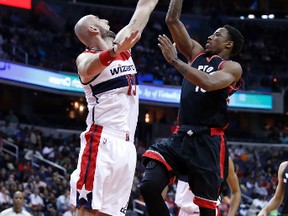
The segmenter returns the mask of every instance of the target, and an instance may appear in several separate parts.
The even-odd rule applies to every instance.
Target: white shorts
[[[194,196],[193,192],[190,189],[188,182],[182,181],[183,180],[178,180],[176,189],[175,200],[176,205],[180,208],[178,215],[179,216],[199,216],[200,214],[200,210],[198,206],[193,202]],[[218,208],[221,203],[219,199],[217,201],[217,210],[216,215],[218,216],[220,215],[219,208]]]
[[[185,212],[185,211],[180,208],[180,209],[177,216],[200,216],[200,212],[190,213]]]
[[[136,164],[136,151],[134,143],[127,140],[127,134],[116,131],[112,131],[97,125],[91,125],[90,130],[89,128],[80,135],[81,145],[77,168],[71,175],[70,186],[71,187],[70,198],[71,204],[77,207],[83,206],[88,209],[93,209],[114,216],[124,216],[126,212],[132,186]]]
[[[198,216],[200,215],[200,211],[198,206],[193,202],[194,196],[194,195],[190,189],[189,184],[186,182],[179,180],[178,180],[176,189],[175,200],[176,205],[180,208],[180,210],[178,216]]]

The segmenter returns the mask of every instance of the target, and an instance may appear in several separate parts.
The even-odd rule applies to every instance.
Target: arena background
[[[68,203],[67,190],[69,186],[69,175],[76,165],[79,147],[79,133],[85,128],[86,106],[83,92],[70,88],[71,83],[66,78],[76,77],[75,58],[85,48],[76,39],[73,30],[74,23],[82,16],[91,13],[109,20],[112,30],[116,32],[128,23],[136,4],[137,0],[100,0],[94,1],[76,0],[72,1],[32,0],[31,7],[19,8],[0,4],[0,163],[0,211],[12,205],[11,196],[17,188],[26,192],[26,209],[34,215],[63,215],[67,210],[74,211]],[[209,1],[192,1],[184,0],[182,19],[191,35],[202,43],[206,42],[206,37],[216,28],[228,23],[234,25],[241,30],[245,38],[245,46],[243,52],[235,60],[239,61],[244,68],[243,83],[239,97],[240,102],[229,109],[230,124],[227,133],[230,149],[230,154],[234,160],[242,191],[242,199],[238,215],[255,215],[274,193],[277,182],[277,169],[279,164],[288,158],[287,86],[288,78],[287,55],[288,15],[288,2],[283,0]],[[159,0],[156,10],[152,14],[148,26],[144,31],[141,40],[133,50],[141,87],[155,93],[154,87],[160,88],[159,91],[179,89],[182,78],[173,68],[166,64],[157,46],[157,35],[161,33],[169,34],[164,21],[169,2],[168,0]],[[141,155],[146,148],[158,139],[165,139],[174,128],[177,112],[177,96],[172,94],[162,98],[146,99],[144,92],[140,104],[140,113],[136,136],[138,159],[136,174],[127,215],[146,215],[145,208],[137,187],[143,168],[141,164]],[[175,185],[169,188],[167,203],[171,210],[171,215],[175,215],[177,208],[174,203]],[[66,76],[64,84],[58,80],[52,79],[58,86],[53,85],[48,82],[41,84],[47,71],[55,76]],[[38,195],[42,202],[35,205],[31,201],[31,197]],[[220,205],[224,216],[227,211],[227,204]],[[230,196],[226,188],[222,196]],[[261,97],[268,97],[267,101],[262,102]],[[58,88],[61,83],[64,89]]]

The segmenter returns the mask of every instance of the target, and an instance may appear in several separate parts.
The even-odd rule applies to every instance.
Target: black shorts
[[[181,126],[177,133],[172,135],[166,140],[151,146],[144,154],[144,165],[151,159],[157,160],[163,163],[166,167],[171,175],[170,177],[177,176],[188,176],[188,181],[191,189],[195,196],[194,201],[198,206],[216,209],[217,200],[221,190],[221,186],[226,180],[228,173],[228,150],[226,140],[223,129],[191,126]]]

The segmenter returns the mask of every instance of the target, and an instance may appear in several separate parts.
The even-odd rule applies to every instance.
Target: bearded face
[[[116,36],[116,35],[113,31],[107,30],[100,26],[98,26],[100,32],[102,37],[104,38],[109,37],[113,38],[113,40]]]

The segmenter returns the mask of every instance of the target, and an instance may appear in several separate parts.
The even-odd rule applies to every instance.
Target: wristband
[[[172,63],[172,66],[174,66],[174,65],[177,61],[179,59],[177,55],[172,61],[171,65]]]
[[[109,66],[116,57],[112,57],[109,55],[109,51],[108,49],[103,51],[102,51],[99,56],[99,59],[101,63],[102,64],[106,66]]]

